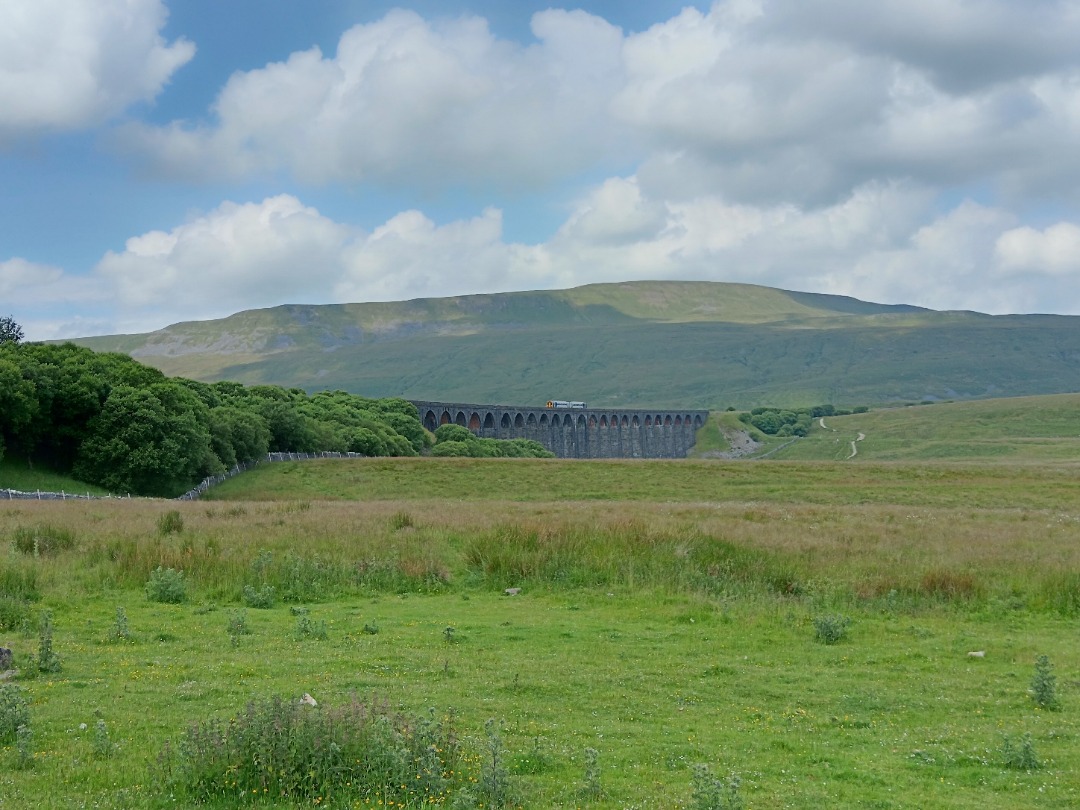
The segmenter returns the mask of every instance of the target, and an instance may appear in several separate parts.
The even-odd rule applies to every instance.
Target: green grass
[[[970,402],[926,404],[909,407],[873,410],[864,414],[826,418],[824,430],[816,419],[811,434],[778,453],[774,458],[796,460],[847,460],[851,454],[851,443],[861,432],[865,438],[857,442],[857,461],[930,461],[939,460],[1017,463],[1042,462],[1075,463],[1080,457],[1080,394],[1062,394],[1049,396],[983,400]]]
[[[745,461],[595,461],[404,458],[397,459],[330,460],[262,465],[209,491],[208,500],[324,500],[399,501],[438,499],[477,501],[549,502],[561,501],[721,503],[755,501],[777,504],[851,505],[864,504],[897,504],[915,506],[1052,509],[1076,501],[1080,483],[1054,465],[1030,465],[1019,471],[1006,465],[954,464],[919,464],[823,462],[811,464],[783,462],[753,463]]]
[[[81,495],[105,495],[109,494],[106,490],[45,469],[29,467],[26,463],[12,458],[2,458],[0,462],[0,489],[12,489],[25,492],[63,492]]]
[[[368,459],[266,465],[217,487],[206,501],[3,502],[0,506],[0,646],[14,648],[34,732],[32,768],[22,770],[14,743],[0,745],[0,806],[17,808],[177,806],[159,792],[158,754],[196,722],[234,718],[250,702],[311,693],[326,711],[374,693],[407,714],[454,711],[468,779],[480,778],[489,718],[497,724],[524,808],[690,808],[693,766],[739,775],[748,808],[1075,807],[1080,793],[1080,651],[1074,639],[1080,610],[1080,502],[1075,460],[1035,446],[1068,440],[1077,397],[1031,401],[943,404],[829,419],[791,451],[827,447],[833,430],[866,432],[856,459],[765,462]],[[944,463],[925,455],[946,437],[959,448],[985,442],[1020,448],[1009,456]],[[28,663],[40,647],[33,621],[50,610],[61,672],[34,674]],[[1040,654],[1053,665],[1061,711],[1044,711],[1028,694]],[[183,571],[185,603],[149,602],[145,585],[157,569]],[[1004,745],[1029,735],[1041,768],[1030,772],[1009,768]],[[851,618],[842,640],[821,644],[815,624],[825,615]],[[872,460],[874,436],[895,453],[906,431],[914,460]],[[30,531],[71,538],[46,555],[18,541]],[[581,793],[589,748],[597,750],[601,792]],[[254,609],[245,594],[274,593],[270,608]],[[254,807],[296,806],[260,794]],[[98,720],[107,725],[109,756],[102,756]],[[236,797],[222,796],[211,807],[237,807]],[[239,614],[248,633],[229,632]],[[379,805],[340,800],[335,807]],[[126,640],[115,629],[123,614]]]
[[[32,771],[0,770],[5,807],[147,806],[153,793],[152,767],[165,738],[175,740],[193,720],[234,716],[249,699],[309,692],[326,708],[372,692],[411,712],[454,709],[475,774],[486,718],[496,719],[528,808],[576,807],[585,747],[598,750],[605,796],[595,807],[689,807],[690,767],[702,761],[720,773],[737,772],[750,807],[1073,807],[1080,782],[1080,749],[1075,705],[1053,715],[1037,710],[1025,694],[1033,660],[1044,652],[1066,672],[1079,665],[1070,622],[1018,613],[997,621],[945,611],[913,615],[860,612],[846,642],[828,647],[815,642],[810,612],[796,601],[717,603],[695,598],[619,590],[501,596],[485,593],[367,597],[314,606],[311,613],[328,623],[328,641],[300,641],[291,633],[295,621],[285,609],[248,613],[251,634],[230,645],[224,611],[149,605],[124,592],[70,600],[56,606],[57,644],[65,659],[63,674],[22,683],[32,702],[36,754]],[[1001,762],[1002,735],[1030,732],[1046,769],[1029,774],[1008,771]],[[118,751],[107,761],[92,757],[95,709],[103,716]],[[126,603],[133,643],[109,643],[105,639],[117,603]],[[366,635],[361,626],[374,619],[381,631]],[[454,645],[443,640],[448,624],[456,629]],[[975,648],[988,650],[985,660],[966,657]]]

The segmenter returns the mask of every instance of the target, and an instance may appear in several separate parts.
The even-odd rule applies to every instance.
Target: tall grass
[[[529,585],[556,588],[638,587],[709,596],[756,594],[806,598],[832,606],[879,600],[890,605],[1010,604],[1068,615],[1080,615],[1080,517],[1054,510],[921,508],[893,505],[814,506],[759,502],[701,503],[572,503],[492,503],[412,501],[406,526],[398,503],[317,502],[303,511],[268,502],[223,510],[199,504],[177,504],[185,525],[183,533],[162,535],[156,529],[161,507],[153,502],[93,503],[25,502],[8,511],[22,525],[48,524],[60,531],[78,531],[78,546],[62,555],[33,556],[13,553],[0,557],[0,615],[19,616],[44,588],[77,594],[142,588],[157,568],[181,571],[194,599],[241,603],[245,588],[270,588],[287,604],[325,601],[352,594],[422,592]]]

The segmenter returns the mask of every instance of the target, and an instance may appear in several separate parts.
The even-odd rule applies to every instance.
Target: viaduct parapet
[[[465,427],[479,437],[499,439],[528,439],[536,441],[560,458],[685,458],[695,442],[696,432],[707,421],[709,410],[684,410],[676,411],[625,409],[525,407],[413,401],[426,428],[432,431],[444,424],[455,424]]]

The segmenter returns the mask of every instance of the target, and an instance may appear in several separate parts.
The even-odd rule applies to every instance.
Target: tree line
[[[21,335],[10,330],[0,341],[0,459],[6,454],[120,493],[165,497],[178,496],[206,476],[217,474],[238,463],[259,459],[269,452],[354,452],[372,456],[407,456],[421,454],[433,441],[419,421],[415,406],[401,398],[371,399],[339,391],[310,394],[301,389],[266,385],[247,386],[227,381],[208,383],[169,377],[120,353],[99,353],[70,344],[21,343]]]
[[[739,415],[740,421],[753,426],[763,433],[778,436],[805,436],[809,432],[813,419],[829,416],[849,415],[855,413],[864,413],[868,411],[868,406],[860,406],[850,409],[839,409],[830,404],[826,404],[805,408],[786,409],[774,407],[756,407]]]

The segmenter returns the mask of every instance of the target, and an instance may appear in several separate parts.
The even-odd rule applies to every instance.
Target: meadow
[[[192,800],[164,753],[192,744],[191,725],[234,719],[278,696],[290,706],[308,692],[327,716],[360,697],[454,728],[460,751],[450,792],[423,805],[468,806],[454,798],[497,775],[507,789],[496,804],[534,808],[1076,807],[1080,802],[1077,618],[1080,614],[1080,500],[1072,462],[1029,460],[1015,465],[993,461],[575,462],[546,460],[368,459],[269,465],[228,481],[203,501],[3,502],[0,512],[0,646],[13,648],[33,737],[0,743],[0,797],[5,808],[188,806]],[[208,806],[422,806],[406,793],[305,793],[296,799],[224,788]],[[49,612],[58,671],[42,671],[41,618]],[[1055,707],[1038,704],[1037,657],[1047,656]],[[184,597],[174,605],[150,600],[171,568]]]

